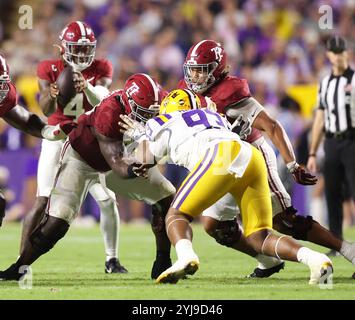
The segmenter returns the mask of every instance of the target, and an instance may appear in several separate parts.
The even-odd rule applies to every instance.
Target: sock
[[[190,240],[186,239],[181,239],[176,243],[175,247],[178,259],[182,259],[188,256],[188,257],[195,256],[197,257],[192,247],[192,243]]]
[[[349,261],[353,264],[355,264],[355,245],[354,243],[350,243],[346,241],[343,241],[340,249],[340,253]]]
[[[118,258],[118,245],[119,227],[120,223],[119,214],[116,203],[111,199],[101,201],[97,201],[100,208],[100,228],[103,236],[105,248],[106,257],[106,261],[108,261],[112,258]]]
[[[313,259],[322,259],[324,258],[329,260],[330,261],[325,255],[305,247],[302,247],[298,250],[297,255],[297,259],[298,261],[307,265],[310,266],[310,263],[316,261]]]
[[[275,257],[268,256],[261,254],[257,254],[255,257],[259,263],[258,266],[259,269],[268,269],[280,264],[281,262],[282,264],[282,260],[280,260]]]

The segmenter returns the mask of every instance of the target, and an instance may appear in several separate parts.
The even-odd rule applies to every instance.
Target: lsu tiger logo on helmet
[[[171,113],[177,111],[183,111],[201,108],[201,103],[199,97],[190,90],[188,89],[178,89],[170,92],[164,99],[160,107],[159,114],[164,114]]]

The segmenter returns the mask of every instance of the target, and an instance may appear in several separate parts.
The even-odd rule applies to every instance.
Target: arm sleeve
[[[249,119],[251,123],[252,124],[260,112],[264,110],[264,107],[255,99],[251,97],[244,99],[238,103],[233,105],[229,107],[227,107],[226,114],[228,117],[232,118],[236,118],[240,115],[243,115],[244,120],[245,119]]]

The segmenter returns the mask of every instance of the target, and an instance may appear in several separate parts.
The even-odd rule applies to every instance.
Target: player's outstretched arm
[[[62,123],[55,126],[51,126],[42,121],[39,116],[28,111],[20,105],[16,105],[16,106],[6,113],[3,119],[12,126],[26,133],[39,138],[43,138],[52,141],[60,140],[65,139],[67,135],[73,127],[74,123],[71,121],[67,121]]]
[[[46,126],[46,123],[41,120],[37,115],[32,113],[28,111],[20,105],[16,105],[16,106],[6,113],[4,117],[3,116],[4,120],[12,126],[26,133],[39,138],[43,138],[41,133],[42,129]]]
[[[293,148],[291,143],[284,129],[280,123],[276,120],[269,116],[269,114],[265,111],[261,111],[255,119],[253,123],[253,127],[265,132],[279,151],[286,164],[288,169],[297,183],[304,185],[312,185],[317,182],[317,178],[304,170],[304,169],[300,167],[296,160]]]

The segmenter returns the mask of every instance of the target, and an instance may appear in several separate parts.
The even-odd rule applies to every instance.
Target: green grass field
[[[355,281],[350,278],[355,269],[348,261],[341,257],[333,258],[334,268],[333,289],[321,289],[317,286],[313,287],[308,285],[309,270],[305,265],[287,262],[284,270],[268,279],[246,279],[245,275],[252,271],[255,266],[254,260],[233,250],[220,246],[205,234],[199,225],[194,225],[194,247],[200,258],[200,269],[194,276],[175,285],[157,285],[150,278],[150,272],[155,253],[154,239],[149,226],[122,225],[121,229],[120,244],[120,258],[122,263],[129,271],[127,275],[104,274],[104,254],[103,241],[98,227],[87,229],[72,228],[64,239],[50,252],[40,258],[33,266],[33,289],[21,289],[17,282],[0,282],[1,299],[194,299],[245,299],[249,300],[256,299],[355,299]],[[20,224],[5,224],[0,231],[0,269],[4,269],[17,258],[20,234]],[[355,228],[346,230],[345,235],[347,239],[355,241]],[[324,252],[328,249],[315,246],[310,246]],[[172,256],[175,260],[175,251]]]

